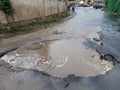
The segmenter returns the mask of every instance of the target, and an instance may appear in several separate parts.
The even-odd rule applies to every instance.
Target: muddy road
[[[0,54],[1,58],[0,65],[0,90],[80,90],[78,89],[85,90],[119,90],[120,86],[119,87],[120,79],[120,67],[119,63],[120,57],[120,33],[118,32],[119,28],[120,19],[116,16],[110,15],[100,10],[96,10],[91,8],[76,8],[76,12],[72,18],[62,23],[52,27],[42,30],[38,32],[32,33],[25,35],[21,35],[6,39],[0,39]]]

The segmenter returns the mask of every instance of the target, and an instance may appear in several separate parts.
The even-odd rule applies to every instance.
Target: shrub
[[[10,0],[0,0],[0,10],[2,10],[5,14],[10,15],[14,12],[13,11]]]

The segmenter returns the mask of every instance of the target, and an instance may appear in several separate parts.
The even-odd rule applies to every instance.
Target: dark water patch
[[[107,32],[109,31],[100,31],[102,32],[98,32],[99,36],[99,38],[92,38],[94,39],[87,38],[83,43],[87,48],[91,48],[97,51],[100,55],[100,59],[109,60],[107,61],[112,61],[114,66],[116,63],[120,63],[120,55],[119,57],[120,53],[120,42],[119,33],[115,32],[117,33],[111,31]]]
[[[97,49],[98,51],[102,49],[102,46],[92,39],[88,38],[87,37],[83,43],[87,48],[91,48],[95,50]]]
[[[100,58],[102,60],[104,59],[104,60],[107,60],[113,62],[113,65],[115,65],[116,63],[120,63],[120,61],[119,61],[120,59],[118,58],[118,54],[117,55],[114,53],[111,48],[109,48],[110,47],[109,45],[105,44],[105,42],[102,42],[102,44],[101,43],[99,43],[100,41],[99,42],[93,39],[92,41],[91,39],[87,38],[85,42],[82,43],[88,48],[90,48],[96,50],[96,52],[100,54]],[[100,40],[100,39],[99,39]],[[113,49],[114,49],[114,48]],[[115,51],[115,50],[114,50]],[[117,58],[116,58],[117,57]]]

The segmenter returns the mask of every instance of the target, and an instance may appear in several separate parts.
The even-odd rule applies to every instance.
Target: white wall
[[[8,20],[7,20],[5,15],[4,13],[0,11],[0,24],[7,23],[7,21],[12,22],[20,21],[25,20],[36,18],[48,16],[54,14],[61,13],[59,12],[63,12],[67,9],[66,8],[64,0],[59,1],[61,0],[11,0],[13,8],[14,8],[14,14],[13,16],[8,18]]]

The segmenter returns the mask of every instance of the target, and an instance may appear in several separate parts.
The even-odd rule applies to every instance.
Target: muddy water
[[[53,76],[60,77],[65,77],[69,75],[70,74],[74,74],[77,76],[95,76],[100,74],[104,74],[108,70],[112,69],[113,65],[110,61],[100,60],[99,55],[96,51],[89,48],[84,45],[84,41],[88,38],[93,41],[93,38],[99,38],[98,34],[96,33],[102,30],[101,23],[104,16],[103,12],[99,10],[98,11],[91,8],[85,8],[83,9],[77,8],[76,13],[78,14],[69,20],[64,22],[64,23],[53,27],[48,29],[44,32],[39,34],[34,34],[31,36],[37,37],[41,36],[41,40],[37,39],[37,41],[33,39],[32,41],[27,43],[27,44],[20,46],[20,48],[14,51],[10,52],[3,57],[1,59],[11,64],[12,66],[30,69],[37,69],[41,71],[44,71]]]

